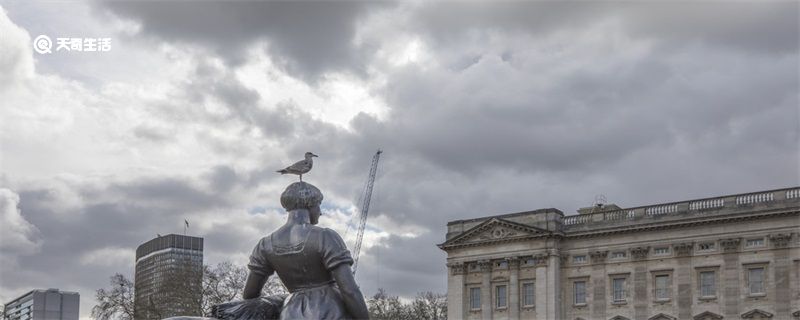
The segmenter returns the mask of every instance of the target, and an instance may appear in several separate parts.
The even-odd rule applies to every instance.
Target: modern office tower
[[[56,289],[52,289],[42,290],[39,289],[31,291],[4,305],[4,320],[79,320],[79,304],[80,298],[78,292],[67,292]]]
[[[201,293],[203,260],[203,238],[172,234],[155,238],[139,246],[136,250],[134,314],[135,320],[161,319],[174,316],[200,316],[202,297]]]

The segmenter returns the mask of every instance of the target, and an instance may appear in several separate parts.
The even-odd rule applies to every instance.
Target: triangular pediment
[[[724,317],[720,315],[709,311],[704,312],[694,316],[693,319],[696,320],[720,320]]]
[[[773,314],[759,309],[754,309],[742,314],[741,317],[744,319],[769,319],[773,317]]]
[[[609,319],[610,320],[630,320],[629,318],[619,315],[615,316],[614,317]]]
[[[544,236],[552,233],[548,230],[521,224],[498,218],[492,218],[439,245],[442,248],[457,246],[468,245],[485,244],[502,241],[507,241],[531,238],[531,237]]]
[[[660,314],[655,315],[652,317],[648,318],[648,320],[675,320],[678,318],[662,313],[658,313]]]

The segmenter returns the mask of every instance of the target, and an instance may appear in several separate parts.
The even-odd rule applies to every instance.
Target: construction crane
[[[356,272],[358,264],[360,251],[367,218],[377,169],[378,162],[382,151],[378,150],[373,157],[364,193],[362,196],[362,200],[360,208],[360,220],[353,254],[354,258],[353,269],[353,275]]]

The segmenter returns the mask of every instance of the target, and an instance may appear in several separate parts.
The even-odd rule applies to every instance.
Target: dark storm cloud
[[[728,2],[724,3],[703,1],[691,2],[615,2],[611,1],[585,2],[552,2],[530,1],[526,2],[433,2],[422,5],[409,19],[417,31],[445,44],[457,42],[463,36],[476,31],[506,32],[533,35],[545,35],[567,29],[580,29],[590,27],[597,22],[615,20],[621,23],[627,33],[638,37],[651,38],[657,41],[666,40],[664,49],[674,46],[682,46],[690,42],[701,42],[729,46],[733,49],[790,54],[798,49],[798,3],[793,1],[745,2]]]
[[[157,2],[143,1],[99,1],[101,5],[120,16],[140,21],[145,34],[152,35],[169,42],[188,42],[206,45],[235,65],[244,59],[245,52],[255,41],[268,40],[269,50],[279,63],[291,73],[305,79],[312,80],[326,72],[335,71],[349,71],[360,73],[364,71],[363,58],[364,52],[354,44],[354,32],[361,16],[375,7],[382,7],[388,4],[360,1],[326,1],[322,2],[302,1],[241,1],[219,2],[203,1],[190,4],[178,1]]]

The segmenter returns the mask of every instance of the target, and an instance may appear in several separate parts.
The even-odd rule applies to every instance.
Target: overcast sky
[[[533,2],[282,2],[134,2],[0,1],[0,300],[6,302],[33,288],[55,288],[81,292],[81,317],[88,318],[96,289],[107,286],[109,276],[117,272],[133,277],[135,247],[159,234],[181,233],[184,218],[190,222],[189,234],[204,237],[206,264],[228,260],[244,264],[255,243],[286,220],[278,201],[280,192],[297,177],[273,173],[311,151],[319,155],[306,179],[325,193],[323,224],[344,235],[365,182],[373,152],[383,149],[357,280],[367,296],[385,287],[390,294],[413,297],[417,291],[446,292],[445,254],[434,245],[444,241],[446,221],[552,207],[571,215],[603,193],[609,202],[627,207],[800,185],[798,82],[798,2],[593,2],[555,3]],[[31,43],[36,36],[112,39],[111,51],[36,53]]]

